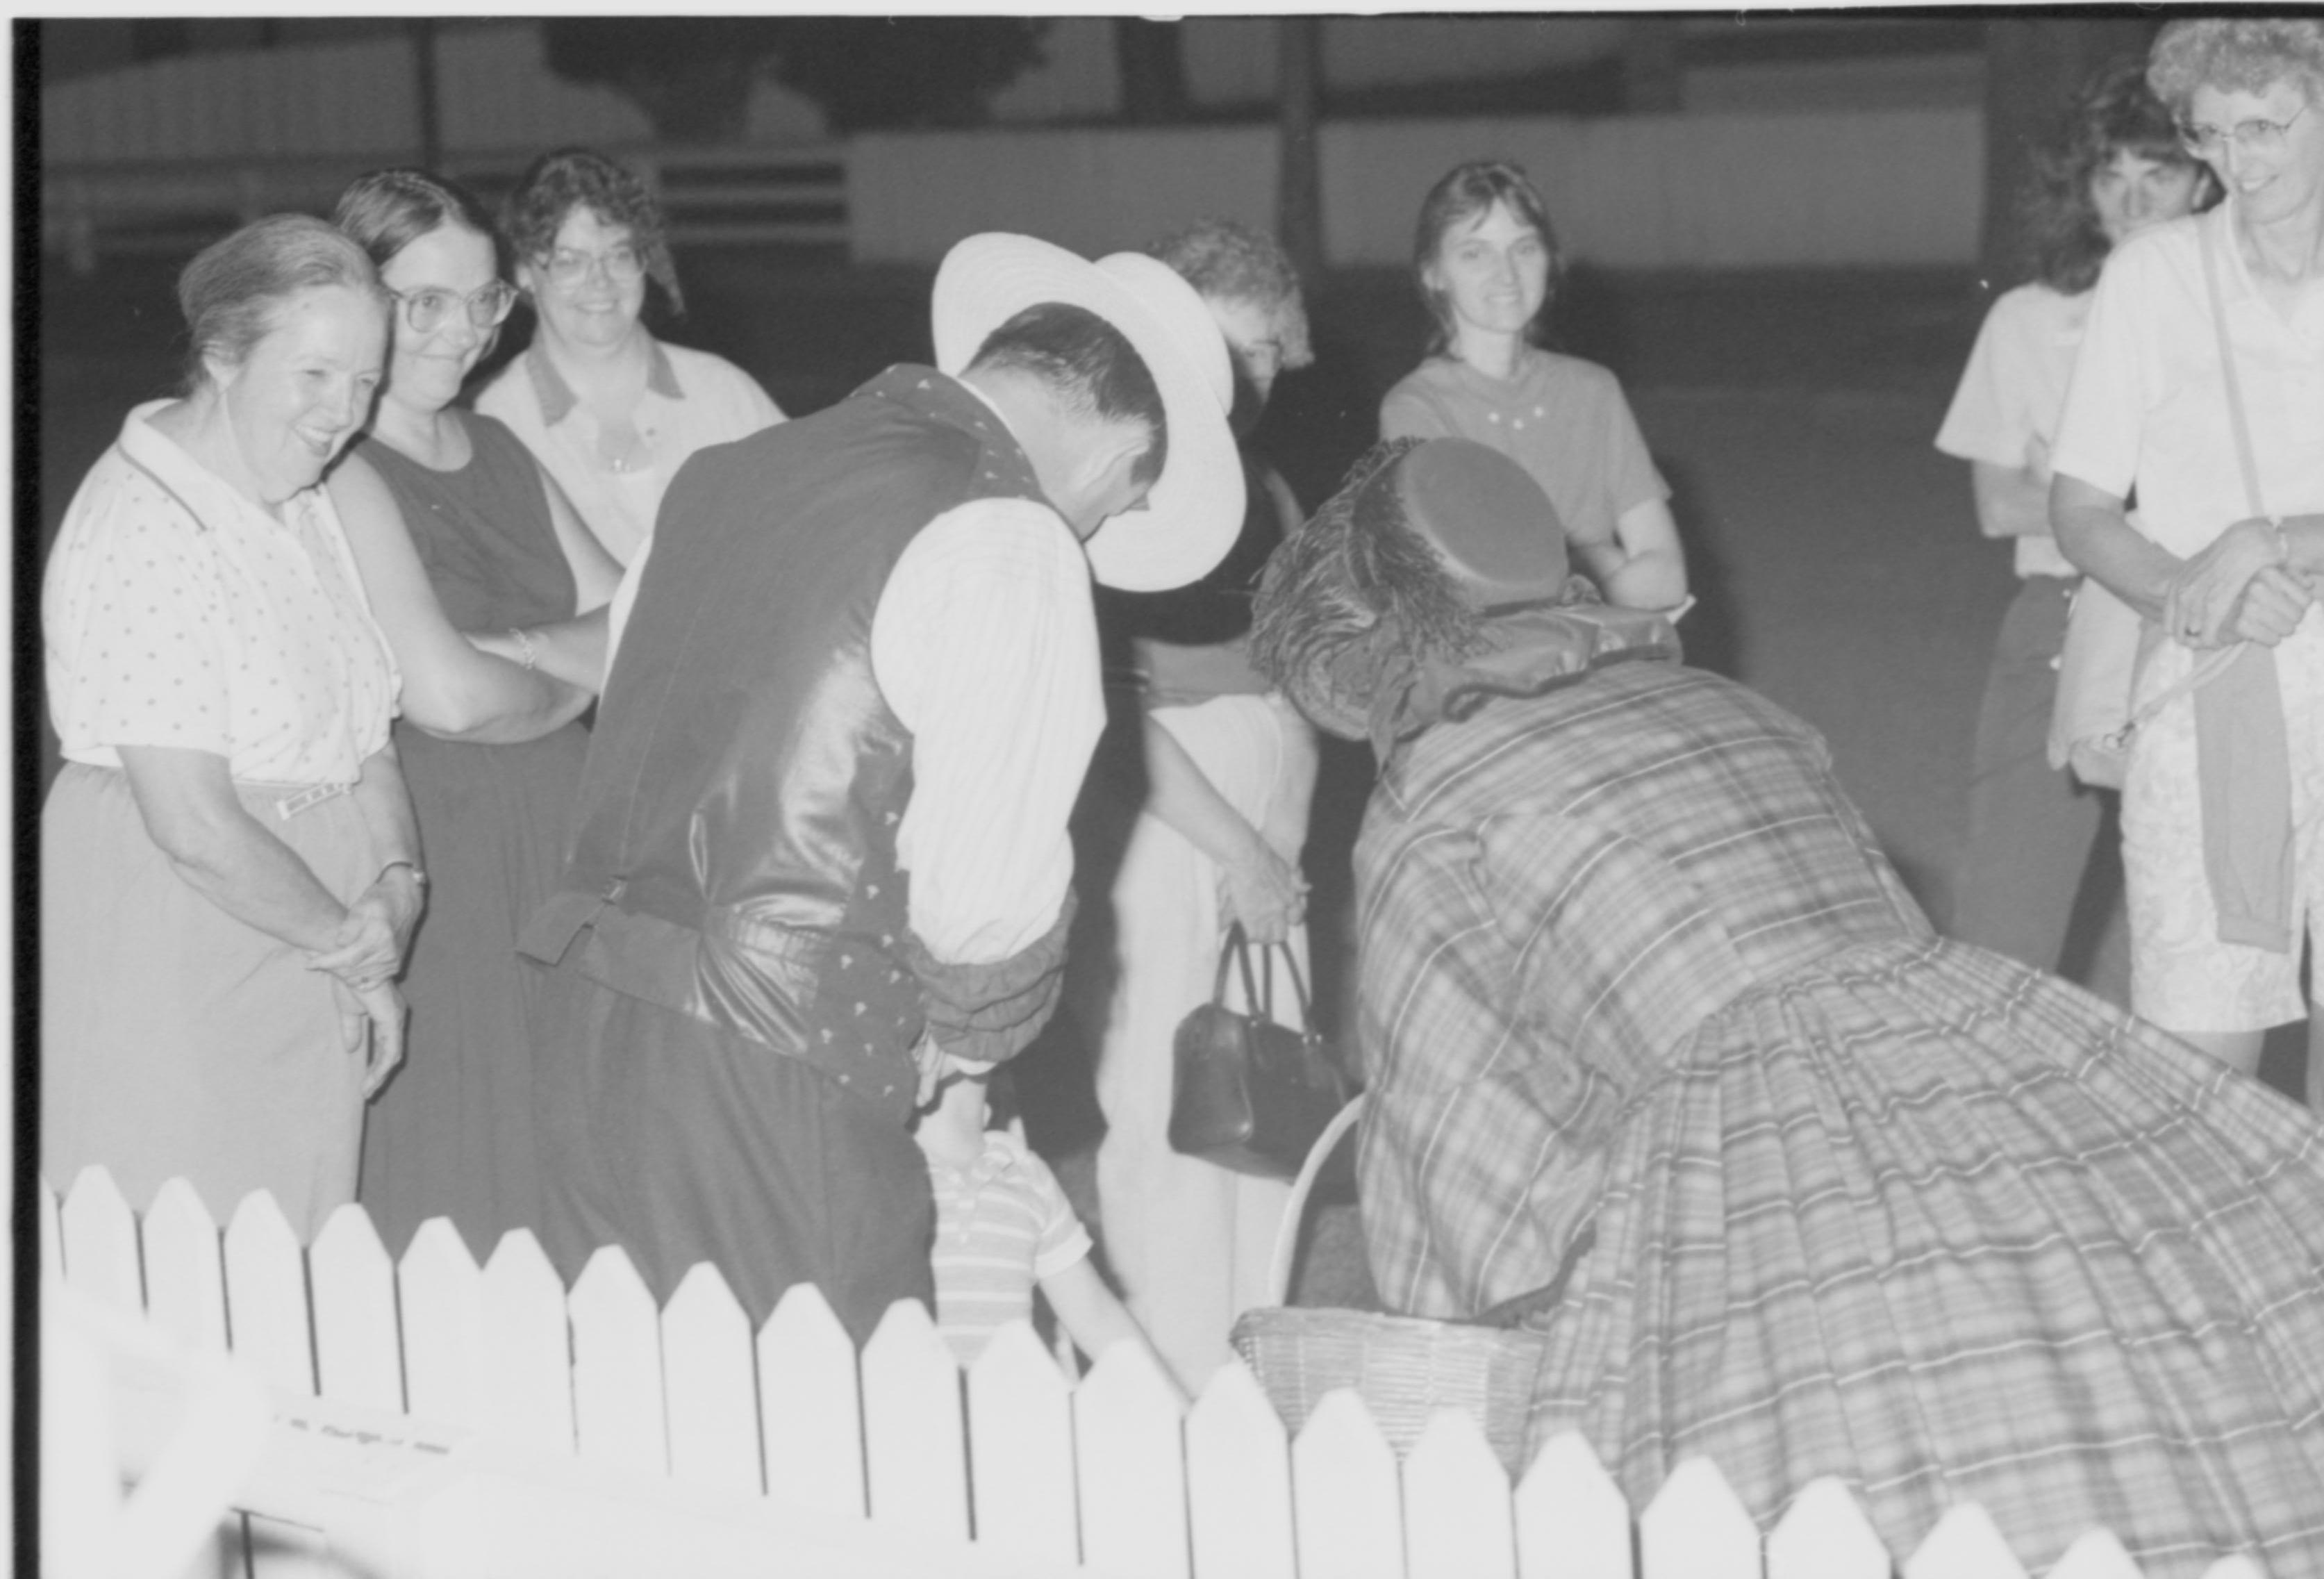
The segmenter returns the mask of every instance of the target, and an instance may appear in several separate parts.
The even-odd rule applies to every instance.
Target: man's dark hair
[[[1127,337],[1096,313],[1071,305],[1048,301],[1023,309],[989,334],[969,364],[970,369],[1013,369],[1040,379],[1070,411],[1105,422],[1130,422],[1145,427],[1150,439],[1131,474],[1139,483],[1150,483],[1160,476],[1167,458],[1167,429],[1162,397],[1151,374]]]

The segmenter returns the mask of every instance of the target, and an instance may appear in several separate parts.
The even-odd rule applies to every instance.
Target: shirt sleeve
[[[2035,327],[2019,309],[2015,292],[1997,300],[1986,317],[1934,442],[1940,452],[1962,459],[2013,467],[2025,466],[2035,428],[2027,401],[2032,384],[2027,338]]]
[[[1019,1159],[1026,1183],[1039,1203],[1040,1219],[1034,1259],[1036,1280],[1050,1278],[1087,1257],[1094,1246],[1047,1162],[1030,1151],[1019,1150]]]
[[[1615,520],[1639,503],[1668,498],[1670,490],[1654,464],[1641,429],[1618,383],[1609,376],[1607,392],[1606,447],[1607,483]]]
[[[231,757],[233,741],[229,674],[233,664],[231,628],[214,556],[206,550],[198,529],[158,494],[134,480],[121,482],[84,531],[67,531],[59,597],[50,612],[51,709],[65,754],[81,759],[122,746],[165,746],[204,750]]]
[[[2152,249],[2133,247],[2118,250],[2102,269],[2068,388],[2051,459],[2053,473],[2070,476],[2115,497],[2128,497],[2139,464],[2146,380],[2141,346],[2142,295],[2137,270]]]
[[[873,671],[892,709],[913,735],[913,794],[898,831],[899,863],[909,873],[909,923],[934,959],[950,965],[1001,961],[1041,939],[1057,919],[1070,886],[1074,854],[1065,826],[1104,718],[1088,565],[1074,535],[1047,505],[1016,498],[972,501],[939,517],[913,540],[892,571],[873,617]]]
[[[1408,377],[1388,392],[1379,409],[1380,439],[1463,437],[1443,405],[1430,395],[1416,377]]]

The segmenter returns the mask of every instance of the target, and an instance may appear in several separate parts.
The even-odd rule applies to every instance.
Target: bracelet
[[[410,872],[416,886],[423,891],[427,888],[429,881],[427,874],[415,860],[409,858],[397,858],[387,863],[381,870],[378,876],[383,879],[388,873],[399,867],[402,867]]]
[[[520,627],[512,627],[509,633],[520,649],[521,668],[530,672],[537,669],[538,652],[530,633]]]

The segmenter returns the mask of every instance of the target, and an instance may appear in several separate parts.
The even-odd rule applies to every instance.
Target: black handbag
[[[1277,944],[1299,1002],[1303,1031],[1277,1023],[1271,1016],[1272,971],[1263,993],[1255,983],[1249,945],[1239,924],[1230,927],[1222,949],[1212,1002],[1194,1008],[1177,1027],[1174,1042],[1174,1092],[1167,1137],[1174,1150],[1238,1172],[1287,1180],[1296,1175],[1314,1142],[1351,1094],[1351,1084],[1312,1025],[1312,1009],[1304,980],[1289,948]],[[1248,1013],[1224,1004],[1229,963],[1239,964]]]

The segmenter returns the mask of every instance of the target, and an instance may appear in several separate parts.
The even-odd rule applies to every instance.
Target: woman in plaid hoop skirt
[[[1391,1309],[1457,1319],[1572,1273],[1535,1324],[1550,1344],[1532,1402],[1531,1445],[1578,1429],[1637,1506],[1684,1456],[1709,1455],[1765,1528],[1819,1475],[1843,1479],[1901,1560],[1956,1502],[1979,1502],[2033,1573],[2093,1527],[2112,1531],[2153,1579],[2196,1575],[2228,1552],[2248,1552],[2276,1579],[2324,1574],[2324,1133],[2301,1108],[2060,980],[1933,935],[1837,782],[1818,734],[1741,686],[1683,666],[1660,617],[1568,601],[1562,553],[1539,559],[1541,496],[1480,447],[1384,445],[1271,564],[1260,597],[1255,657],[1323,728],[1375,742],[1383,767],[1355,854],[1360,929],[1359,1037],[1372,1091],[1360,1150],[1363,1216],[1376,1280]]]

